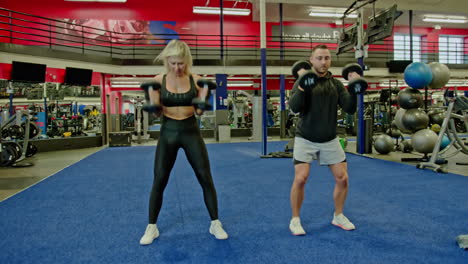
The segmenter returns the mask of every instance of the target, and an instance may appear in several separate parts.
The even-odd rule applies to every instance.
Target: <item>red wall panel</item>
[[[0,79],[8,79],[8,81],[11,77],[12,64],[4,63],[0,63]]]
[[[47,68],[46,71],[46,82],[54,82],[63,83],[64,81],[65,73],[65,69],[51,68]]]

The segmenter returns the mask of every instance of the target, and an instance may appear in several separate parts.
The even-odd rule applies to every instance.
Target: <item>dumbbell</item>
[[[293,75],[296,80],[299,78],[299,71],[302,69],[306,70],[310,70],[312,69],[312,65],[307,61],[298,61],[294,63],[291,70]]]
[[[306,91],[311,91],[315,86],[317,82],[318,77],[313,71],[309,70],[299,77],[297,81],[300,87]]]
[[[365,79],[361,77],[357,77],[349,81],[348,86],[348,92],[354,95],[359,94],[364,94],[367,88],[368,88],[368,84],[366,80]],[[350,63],[345,66],[342,71],[342,77],[346,80],[350,79],[349,78],[349,74],[352,73],[357,73],[359,76],[363,76],[363,70],[361,66],[359,64],[355,63]]]
[[[348,83],[348,92],[355,95],[356,94],[364,94],[367,88],[368,88],[368,84],[366,80],[363,78],[355,78]]]
[[[300,87],[305,90],[309,90],[313,88],[315,85],[318,78],[318,76],[311,70],[312,66],[309,62],[305,61],[298,61],[292,65],[292,73],[295,78],[298,85]],[[303,70],[307,70],[302,74],[299,74],[299,71],[303,69]]]
[[[201,87],[201,90],[198,97],[194,98],[193,97],[192,104],[194,107],[202,110],[206,110],[211,108],[211,104],[208,101],[210,94],[209,90],[213,90],[217,87],[216,83],[211,80],[205,79],[199,79],[197,82],[197,86]]]
[[[147,82],[140,84],[140,88],[145,91],[145,98],[148,103],[142,106],[142,110],[147,112],[154,113],[159,113],[163,107],[159,104],[155,103],[151,101],[150,94],[154,91],[160,90],[162,85],[158,82],[152,81],[154,82]]]

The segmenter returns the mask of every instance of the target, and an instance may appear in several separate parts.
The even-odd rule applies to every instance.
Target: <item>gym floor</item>
[[[25,161],[35,164],[29,167],[5,168],[0,168],[0,202],[20,192],[69,166],[98,151],[106,147],[100,147],[96,148],[91,148],[71,150],[45,152],[39,153]],[[444,165],[448,172],[468,176],[468,166],[464,165],[457,165],[457,163],[465,163],[468,161],[467,154],[459,153],[448,159],[448,163]],[[364,154],[370,158],[381,159],[390,161],[416,165],[419,162],[402,162],[401,158],[420,158],[424,155],[417,153],[412,153],[392,152],[386,155],[377,154],[374,149],[374,154]],[[350,153],[355,153],[356,147],[355,142],[351,138],[346,149]],[[157,141],[149,141],[139,145],[133,142],[132,147],[141,146],[156,145]],[[249,138],[232,138],[230,142],[249,142]],[[206,144],[217,143],[214,139],[209,138],[205,139]],[[285,139],[275,138],[269,138],[268,141],[279,141]],[[434,176],[443,176],[444,174],[434,172]],[[282,150],[268,150],[268,152],[277,151],[284,151]]]

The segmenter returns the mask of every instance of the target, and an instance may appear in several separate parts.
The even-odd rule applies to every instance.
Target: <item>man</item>
[[[346,157],[336,134],[337,120],[337,109],[339,105],[346,112],[352,114],[356,111],[357,96],[348,92],[340,81],[334,78],[329,70],[331,63],[331,55],[326,45],[318,45],[312,49],[310,60],[314,81],[308,82],[306,87],[301,87],[298,80],[293,89],[289,104],[292,111],[300,114],[296,132],[293,156],[294,156],[295,177],[291,189],[290,199],[292,210],[292,218],[289,226],[293,235],[305,235],[306,233],[301,224],[300,217],[300,211],[304,197],[305,185],[309,175],[312,160],[317,160],[320,165],[325,165],[329,167],[335,179],[335,186],[333,194],[335,209],[332,224],[346,230],[354,230],[356,226],[342,213],[348,190],[348,177]],[[347,76],[350,80],[360,76],[353,71]],[[298,75],[303,75],[305,70],[301,69]]]

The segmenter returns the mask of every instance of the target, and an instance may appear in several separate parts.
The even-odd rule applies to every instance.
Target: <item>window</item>
[[[394,60],[410,60],[411,58],[410,36],[405,34],[395,34],[394,37]],[[413,62],[420,62],[421,60],[421,37],[422,36],[418,35],[417,36],[413,35]]]
[[[464,58],[463,54],[464,48],[464,36],[440,36],[439,39],[439,63],[460,64],[464,64]]]

